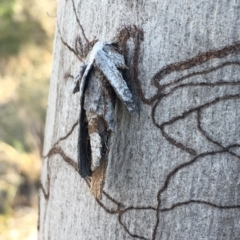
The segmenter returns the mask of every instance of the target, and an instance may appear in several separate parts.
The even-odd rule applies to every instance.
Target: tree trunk
[[[183,239],[209,239],[213,240],[228,239],[240,239],[240,107],[240,14],[240,2],[235,0],[203,1],[154,1],[120,0],[116,1],[72,0],[59,0],[53,67],[45,134],[44,158],[41,179],[39,229],[39,239],[162,239],[178,240]],[[86,56],[95,37],[99,40],[107,41],[117,38],[121,42],[128,69],[123,75],[129,86],[138,105],[138,111],[131,115],[118,99],[115,108],[116,125],[108,146],[109,152],[101,200],[94,198],[89,189],[89,180],[79,177],[77,163],[77,144],[79,107],[79,94],[72,95],[71,90],[72,82],[71,77],[79,73],[81,58]],[[77,45],[74,41],[78,36]]]

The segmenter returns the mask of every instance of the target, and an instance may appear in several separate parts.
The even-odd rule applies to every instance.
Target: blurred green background
[[[41,156],[43,144],[44,128],[47,103],[49,82],[51,70],[53,38],[55,29],[57,0],[0,0],[0,240],[29,239],[37,239],[37,203],[40,171],[41,167]]]

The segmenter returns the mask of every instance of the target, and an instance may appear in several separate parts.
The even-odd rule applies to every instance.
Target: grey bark
[[[240,239],[240,107],[240,2],[235,0],[203,1],[152,1],[122,0],[114,1],[74,0],[76,12],[81,25],[77,21],[72,0],[59,0],[57,19],[59,31],[56,31],[53,67],[45,134],[44,157],[41,179],[39,225],[39,239],[161,239],[179,240],[184,239],[199,240]],[[89,182],[81,178],[77,171],[77,142],[79,103],[78,94],[71,95],[72,80],[64,78],[67,72],[76,76],[80,69],[81,60],[66,45],[66,43],[74,49],[76,36],[80,36],[84,43],[95,38],[104,41],[112,40],[125,27],[134,33],[126,42],[126,60],[129,71],[125,73],[139,107],[139,111],[133,115],[129,114],[125,106],[120,102],[116,102],[116,125],[112,135],[103,191],[102,200],[96,200],[89,191]]]

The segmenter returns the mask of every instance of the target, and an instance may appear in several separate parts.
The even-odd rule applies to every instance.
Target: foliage
[[[21,50],[21,46],[24,44],[33,43],[44,46],[46,43],[47,35],[41,24],[38,19],[35,19],[31,14],[31,7],[29,8],[33,3],[33,1],[22,1],[20,5],[21,7],[16,8],[16,2],[20,2],[15,0],[2,0],[0,11],[0,20],[1,18],[0,26],[0,30],[1,34],[0,39],[0,48],[1,56],[5,57],[10,55],[14,55]]]
[[[0,0],[0,109],[0,205],[0,226],[4,218],[2,214],[9,216],[14,213],[14,210],[22,206],[28,206],[36,205],[36,198],[37,188],[41,163],[40,159],[42,150],[45,118],[46,113],[48,89],[51,66],[52,46],[55,22],[55,18],[49,17],[47,13],[51,15],[55,15],[56,7],[56,1],[18,0]],[[0,233],[4,230],[0,228]]]

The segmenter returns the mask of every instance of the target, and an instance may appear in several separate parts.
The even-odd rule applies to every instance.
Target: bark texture
[[[44,157],[41,180],[39,223],[39,239],[55,239],[59,240],[72,239],[131,239],[210,240],[239,239],[240,233],[240,107],[240,2],[233,0],[168,1],[106,0],[59,0],[57,20],[59,28],[56,32],[53,67],[45,135]],[[109,154],[102,196],[102,200],[96,200],[89,191],[90,182],[81,178],[77,170],[77,146],[78,118],[80,109],[78,94],[72,95],[72,80],[68,76],[76,76],[80,70],[80,65],[95,37],[102,41],[109,41],[118,36],[123,45],[123,50],[129,70],[125,72],[125,77],[139,106],[138,112],[131,115],[120,101],[116,101],[116,123],[109,146]]]

